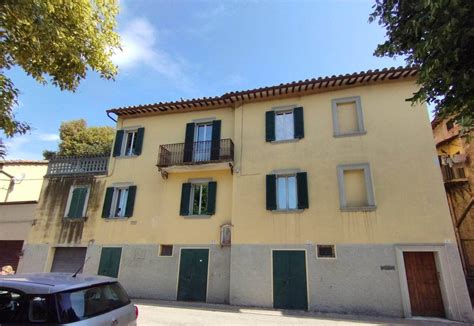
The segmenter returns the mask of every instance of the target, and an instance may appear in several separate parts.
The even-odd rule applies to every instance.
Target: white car
[[[81,274],[53,273],[36,273],[34,274],[21,274],[6,276],[0,276],[0,325],[17,324],[89,325],[117,326],[122,325],[135,325],[138,317],[138,308],[132,304],[128,295],[116,279],[100,276],[89,276]]]

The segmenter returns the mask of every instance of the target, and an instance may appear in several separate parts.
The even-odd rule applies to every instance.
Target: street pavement
[[[144,300],[133,300],[139,309],[138,325],[171,325],[175,326],[188,325],[289,325],[339,325],[343,326],[350,325],[439,325],[443,326],[458,325],[463,325],[465,324],[439,319],[400,319],[362,316],[335,314],[330,314],[299,311],[276,310],[241,307],[236,306],[212,304],[196,303],[189,303],[172,301]]]

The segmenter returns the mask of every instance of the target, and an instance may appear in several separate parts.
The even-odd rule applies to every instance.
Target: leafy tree
[[[441,118],[455,117],[457,122],[467,130],[472,130],[474,123],[474,0],[376,0],[374,11],[369,18],[370,23],[377,20],[379,24],[386,28],[387,40],[378,46],[374,54],[378,56],[404,56],[407,64],[419,66],[418,82],[421,88],[409,100],[413,102],[426,102],[435,104],[435,114]]]
[[[49,159],[56,155],[63,156],[77,156],[92,155],[109,154],[110,152],[114,137],[114,129],[111,127],[87,127],[86,121],[82,119],[78,120],[72,120],[67,122],[63,122],[60,127],[60,137],[59,150],[56,152],[48,151],[44,151],[43,155],[45,159]]]
[[[58,154],[54,151],[46,150],[44,150],[42,154],[45,160],[49,160],[53,158],[53,157],[57,155]]]
[[[18,99],[19,90],[15,86],[13,82],[5,73],[13,67],[19,66],[30,76],[43,85],[49,82],[62,90],[75,91],[80,83],[86,76],[89,69],[98,72],[102,78],[113,79],[117,72],[117,67],[111,62],[111,56],[120,46],[119,36],[115,31],[118,6],[116,0],[69,0],[65,1],[49,0],[0,0],[0,128],[7,137],[27,132],[30,128],[28,124],[17,120],[13,111]]]

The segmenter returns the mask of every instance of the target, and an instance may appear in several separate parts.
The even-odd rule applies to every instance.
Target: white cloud
[[[122,51],[116,52],[112,58],[113,62],[119,66],[123,70],[132,69],[141,65],[144,65],[152,69],[161,75],[177,83],[183,88],[189,88],[190,82],[183,69],[183,64],[178,60],[174,58],[164,50],[158,48],[157,39],[158,32],[149,21],[143,18],[131,20],[120,33],[122,44]]]
[[[59,141],[60,139],[60,138],[58,134],[48,133],[38,133],[38,138],[42,141],[46,141],[50,142],[55,141]]]
[[[6,159],[42,159],[42,152],[43,150],[51,147],[51,143],[59,141],[59,135],[51,133],[47,133],[35,131],[33,131],[24,135],[17,135],[11,138],[3,139],[2,140],[5,145],[7,153]]]

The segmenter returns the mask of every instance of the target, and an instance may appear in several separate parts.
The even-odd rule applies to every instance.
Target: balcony
[[[49,160],[48,168],[46,176],[68,176],[89,174],[92,175],[98,175],[107,174],[109,156],[101,155],[99,156],[88,156],[66,157],[55,157]]]
[[[192,169],[222,169],[226,167],[232,167],[232,163],[234,158],[234,145],[231,139],[222,139],[217,142],[211,141],[204,141],[194,142],[189,144],[181,143],[161,145],[159,149],[158,167],[160,172],[165,173],[173,171],[177,172]]]
[[[460,167],[451,167],[448,165],[441,165],[441,170],[443,178],[443,180],[446,186],[447,186],[459,183],[463,183],[468,181],[465,174],[464,168]]]

